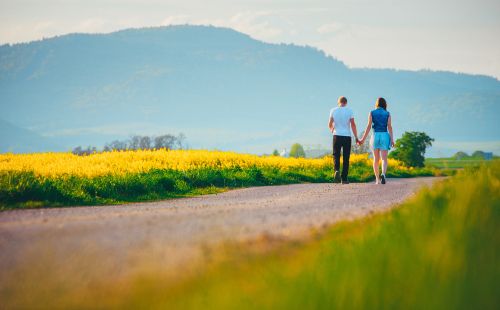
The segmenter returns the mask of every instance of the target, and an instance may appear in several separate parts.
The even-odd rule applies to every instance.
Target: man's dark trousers
[[[351,136],[341,136],[333,135],[333,146],[334,168],[335,171],[339,171],[340,167],[340,153],[342,148],[343,166],[341,177],[343,181],[347,180],[348,173],[349,167],[349,161],[351,149]]]

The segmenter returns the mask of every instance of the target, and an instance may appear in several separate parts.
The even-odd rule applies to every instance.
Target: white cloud
[[[35,31],[38,32],[42,33],[46,31],[50,31],[51,29],[55,27],[55,22],[51,21],[42,21],[38,23],[37,23],[34,28]]]
[[[270,40],[283,33],[282,29],[272,23],[279,18],[270,11],[246,11],[234,14],[228,18],[218,18],[214,19],[206,18],[198,18],[188,15],[176,15],[168,16],[159,24],[163,26],[172,25],[186,24],[203,25],[211,25],[231,28],[250,35],[258,39],[266,40]]]
[[[321,34],[327,34],[338,33],[343,31],[347,29],[347,28],[344,24],[340,23],[327,23],[329,24],[325,24],[317,28],[317,32]]]
[[[166,17],[160,24],[161,26],[176,25],[186,24],[191,22],[191,19],[189,15],[183,15],[185,14],[181,15],[175,15]]]
[[[234,15],[229,19],[228,26],[237,30],[251,35],[257,38],[264,39],[271,39],[281,34],[283,30],[271,24],[271,22],[274,18],[272,12],[264,11],[258,12],[241,12]]]
[[[46,20],[38,22],[37,22],[32,29],[33,29],[33,31],[39,40],[40,39],[46,37],[54,36],[54,35],[58,34],[58,27],[57,23],[51,20]]]
[[[112,26],[110,22],[104,19],[100,18],[91,18],[84,20],[75,26],[75,29],[80,32],[89,32],[91,33],[100,32],[106,29],[106,32]]]

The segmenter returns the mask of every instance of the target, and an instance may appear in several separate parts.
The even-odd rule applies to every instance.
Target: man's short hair
[[[339,105],[346,104],[347,102],[347,98],[343,96],[340,96],[338,99],[338,103]]]

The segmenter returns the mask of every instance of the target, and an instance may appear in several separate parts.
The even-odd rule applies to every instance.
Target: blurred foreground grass
[[[143,309],[311,309],[377,309],[381,308],[408,309],[499,309],[500,302],[500,162],[496,162],[460,172],[455,176],[421,192],[409,201],[389,212],[354,221],[337,224],[327,231],[304,243],[279,242],[274,246],[271,241],[262,240],[262,244],[272,243],[264,253],[255,253],[246,245],[235,246],[214,264],[183,278],[173,278],[162,272],[161,266],[151,266],[152,272],[147,272],[116,282],[103,279],[102,283],[82,284],[80,291],[72,292],[50,288],[50,278],[40,283],[40,291],[35,290],[26,295],[13,284],[8,295],[3,294],[5,305],[14,307],[37,304],[44,308],[120,308]]]

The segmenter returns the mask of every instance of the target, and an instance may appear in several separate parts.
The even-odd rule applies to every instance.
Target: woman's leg
[[[373,152],[374,159],[373,160],[373,170],[376,178],[376,182],[379,183],[379,169],[380,153],[380,149],[374,149]]]
[[[382,162],[382,173],[385,177],[386,173],[388,164],[388,158],[387,160],[388,152],[387,150],[380,150]]]

